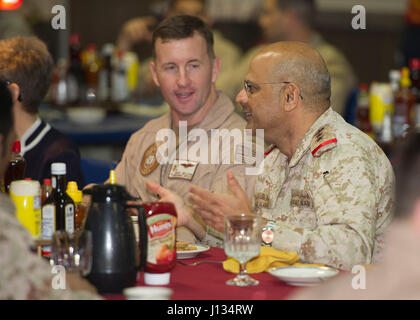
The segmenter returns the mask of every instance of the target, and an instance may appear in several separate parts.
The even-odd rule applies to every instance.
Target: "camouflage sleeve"
[[[322,263],[346,270],[357,264],[367,264],[371,262],[375,233],[376,212],[378,197],[378,187],[375,180],[374,162],[364,153],[349,145],[338,145],[333,151],[324,153],[320,158],[314,158],[313,169],[308,178],[312,184],[311,189],[313,201],[313,208],[316,214],[317,224],[315,229],[293,228],[281,222],[277,222],[277,232],[273,245],[284,248],[285,243],[289,244],[287,249],[299,252],[302,261],[312,263]]]
[[[99,297],[86,292],[79,291],[79,292],[66,289],[53,289],[52,282],[54,276],[48,263],[39,257],[30,250],[30,246],[32,242],[30,234],[24,229],[14,215],[14,209],[12,205],[3,204],[0,213],[0,299],[16,299],[20,300],[35,299],[99,299]]]

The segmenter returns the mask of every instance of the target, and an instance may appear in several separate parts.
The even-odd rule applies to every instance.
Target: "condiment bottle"
[[[75,206],[75,214],[74,218],[75,222],[75,229],[79,231],[82,227],[85,216],[85,210],[83,205],[82,204],[82,191],[78,190],[77,182],[75,181],[69,181],[67,185],[67,188],[66,193],[71,197],[74,202]]]
[[[415,119],[414,110],[415,97],[411,91],[411,87],[410,72],[408,68],[405,67],[401,69],[401,75],[400,88],[395,97],[395,109],[393,117],[393,131],[395,139],[403,139],[407,133],[409,129],[413,127]]]
[[[71,234],[74,232],[74,217],[75,207],[74,202],[66,192],[66,163],[52,163],[51,167],[52,179],[52,184],[53,190],[50,196],[45,201],[42,207],[42,239],[51,239],[53,233],[59,230],[64,230]]]
[[[176,261],[176,249],[175,245],[176,241],[176,228],[177,214],[174,206],[172,203],[164,202],[147,202],[142,205],[145,210],[148,234],[148,245],[146,269],[145,268],[144,281],[146,285],[167,285],[170,281],[170,271],[175,267]]]
[[[14,142],[12,148],[12,152],[11,159],[6,170],[4,178],[5,191],[9,194],[10,185],[12,181],[18,180],[22,180],[24,177],[26,166],[26,161],[21,154],[21,145],[19,140]]]
[[[41,200],[41,204],[43,205],[45,200],[49,197],[52,191],[51,179],[47,178],[46,177],[43,181],[42,189]]]
[[[417,130],[420,128],[420,58],[414,58],[410,60],[410,69],[412,85],[411,89],[416,99],[415,106],[414,105],[415,118],[415,122]]]
[[[371,124],[369,116],[369,99],[368,88],[367,84],[361,84],[359,88],[358,102],[357,109],[356,126],[362,131],[367,134],[373,139],[375,138],[372,124]]]

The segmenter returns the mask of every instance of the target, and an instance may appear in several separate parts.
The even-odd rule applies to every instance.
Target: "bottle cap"
[[[365,83],[361,83],[359,87],[360,90],[363,91],[368,91],[368,84]]]
[[[12,148],[12,152],[19,152],[20,154],[21,150],[21,147],[20,140],[16,140],[13,144]]]
[[[409,63],[410,69],[420,69],[420,58],[414,58],[410,59]]]
[[[52,163],[51,166],[51,173],[54,175],[62,175],[66,174],[66,164],[64,163],[58,162],[60,163]]]
[[[410,72],[409,68],[405,67],[401,68],[401,76],[400,85],[403,87],[410,87],[411,85]]]
[[[145,272],[144,275],[144,280],[145,284],[150,285],[165,285],[169,284],[170,280],[170,272],[164,273],[149,273]]]
[[[47,178],[46,177],[43,181],[43,184],[46,185],[51,185],[51,179]]]
[[[115,184],[116,182],[115,170],[110,170],[109,183],[111,184]]]
[[[75,181],[69,181],[67,185],[67,188],[66,193],[71,197],[74,202],[82,202],[82,192],[78,190],[77,182]]]
[[[25,177],[27,178],[24,178],[24,180],[31,181],[33,179],[29,177]]]

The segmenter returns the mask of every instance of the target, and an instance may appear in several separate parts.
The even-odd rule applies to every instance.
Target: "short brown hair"
[[[48,90],[50,83],[53,64],[52,58],[44,42],[35,37],[16,37],[4,40],[0,40],[0,79],[9,81],[19,85],[23,103],[25,110],[32,114],[37,113],[40,104],[44,98]]]
[[[158,25],[153,33],[152,43],[153,47],[153,57],[156,58],[155,45],[158,38],[162,39],[163,42],[171,40],[176,40],[188,38],[193,37],[195,32],[197,32],[205,39],[207,47],[207,52],[211,61],[215,57],[214,50],[214,43],[213,34],[211,30],[207,24],[202,20],[200,18],[187,15],[177,15],[171,17],[164,20]]]

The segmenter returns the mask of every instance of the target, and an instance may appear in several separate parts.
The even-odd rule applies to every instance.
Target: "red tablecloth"
[[[252,274],[251,276],[261,282],[258,286],[240,287],[226,285],[225,282],[236,275],[224,270],[222,264],[204,263],[197,266],[185,266],[178,263],[172,271],[170,284],[166,287],[173,289],[172,300],[277,300],[284,299],[298,288],[288,285],[267,273]],[[188,263],[203,260],[210,260],[223,261],[227,259],[223,249],[217,248],[212,248],[208,251],[200,254],[192,259],[183,259],[182,261]],[[110,299],[124,299],[124,295],[106,295],[105,298]],[[137,286],[144,286],[143,274],[141,272]]]

